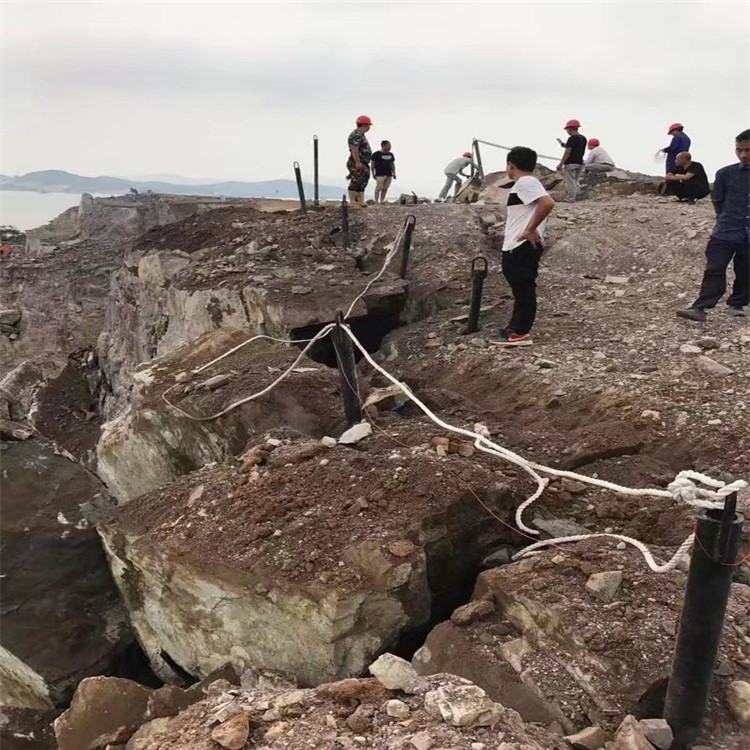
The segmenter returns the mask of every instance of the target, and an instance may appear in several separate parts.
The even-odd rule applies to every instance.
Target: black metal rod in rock
[[[302,181],[301,171],[299,163],[295,161],[293,165],[295,174],[301,209],[304,214],[307,210],[304,189]]]
[[[416,218],[413,214],[406,217],[404,234],[402,240],[401,255],[400,278],[405,279],[408,268],[413,233],[416,223]]]
[[[349,209],[346,194],[342,195],[341,210],[341,225],[343,237],[343,249],[348,249],[350,240]]]
[[[692,552],[682,613],[677,637],[672,669],[666,696],[664,716],[674,732],[673,750],[687,750],[698,739],[708,703],[713,671],[715,667],[742,529],[743,517],[736,514],[736,492],[726,498],[724,510],[710,509],[700,514],[696,527],[696,539]]]
[[[354,350],[352,341],[343,329],[344,319],[342,311],[338,310],[336,314],[336,324],[331,331],[331,335],[341,381],[341,390],[345,416],[348,426],[351,426],[361,421],[361,403]]]
[[[314,205],[319,207],[319,140],[317,135],[313,135],[314,177]]]
[[[484,174],[482,161],[478,141],[475,139],[472,144],[475,156],[478,175],[481,180],[485,179],[484,178]]]
[[[467,326],[465,332],[467,334],[476,333],[479,329],[479,320],[481,305],[483,288],[483,284],[488,272],[488,260],[483,256],[478,256],[472,260],[471,275],[472,285]]]

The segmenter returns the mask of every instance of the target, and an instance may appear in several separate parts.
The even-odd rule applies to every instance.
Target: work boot
[[[745,317],[746,313],[744,308],[740,306],[730,305],[728,308],[728,312],[730,316],[737,317]]]
[[[676,316],[697,322],[705,322],[707,319],[707,314],[702,308],[692,307],[685,310],[677,311]]]

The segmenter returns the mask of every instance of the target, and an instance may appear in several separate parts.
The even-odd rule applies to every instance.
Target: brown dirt
[[[477,455],[469,459],[452,454],[440,462],[430,446],[432,438],[441,433],[424,422],[387,413],[377,416],[378,430],[355,447],[340,446],[291,466],[261,467],[256,479],[229,464],[200,470],[158,491],[130,502],[119,513],[118,522],[126,533],[146,534],[170,554],[200,565],[210,562],[259,572],[283,570],[284,581],[306,583],[317,580],[355,586],[368,573],[342,561],[343,550],[359,541],[370,540],[387,553],[388,544],[400,540],[418,541],[419,531],[425,524],[438,523],[440,515],[451,504],[475,491],[482,499],[493,480],[492,459]],[[191,505],[187,499],[198,486],[204,487],[201,499]]]

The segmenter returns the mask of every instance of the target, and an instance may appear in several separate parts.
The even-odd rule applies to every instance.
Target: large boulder
[[[88,519],[94,506],[107,503],[107,494],[97,479],[74,463],[35,442],[8,443],[2,454],[2,488],[3,510],[2,539],[4,568],[0,660],[0,703],[14,706],[43,708],[66,703],[80,679],[112,670],[133,640],[122,604],[114,587],[98,535]]]
[[[109,677],[92,677],[82,681],[75,692],[70,706],[55,722],[54,727],[59,750],[82,750],[86,748],[105,748],[106,742],[95,742],[100,738],[113,737],[112,745],[128,740],[143,721],[151,690],[129,680]]]
[[[290,672],[305,686],[361,673],[376,654],[417,629],[457,600],[488,548],[509,533],[502,527],[487,530],[485,510],[467,488],[467,482],[486,504],[507,514],[513,496],[496,488],[488,461],[449,456],[444,475],[431,444],[431,429],[423,423],[393,418],[392,426],[419,447],[422,460],[406,461],[412,450],[396,446],[380,432],[351,447],[322,445],[324,451],[294,451],[268,443],[248,453],[243,463],[208,467],[125,504],[100,528],[112,568],[140,641],[156,670],[167,678],[176,663],[182,671],[201,677],[227,661]],[[286,451],[283,464],[265,458],[275,450]]]

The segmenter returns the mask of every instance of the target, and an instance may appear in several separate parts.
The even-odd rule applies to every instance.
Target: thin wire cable
[[[487,141],[474,138],[476,139],[472,139],[478,143],[490,146],[504,150],[508,151],[512,150],[512,147],[507,147],[502,145]],[[537,154],[537,158],[545,159],[548,160],[559,161],[561,157],[545,156],[547,155]]]

